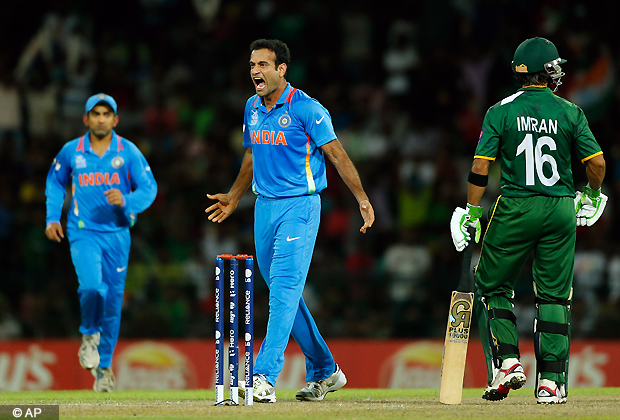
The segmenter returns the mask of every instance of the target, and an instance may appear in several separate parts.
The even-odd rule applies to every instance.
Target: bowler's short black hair
[[[275,63],[276,68],[281,64],[285,64],[288,66],[290,62],[290,52],[288,46],[283,42],[279,40],[275,39],[258,39],[251,43],[250,48],[250,53],[255,50],[263,49],[267,49],[274,52],[276,56]]]

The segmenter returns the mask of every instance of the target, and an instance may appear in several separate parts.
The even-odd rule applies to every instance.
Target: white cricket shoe
[[[546,379],[540,379],[539,382],[537,392],[537,404],[562,404],[566,403],[567,399],[567,395],[565,389],[565,385],[563,384]]]
[[[347,382],[346,377],[338,365],[336,363],[335,371],[332,375],[325,379],[317,381],[309,381],[304,388],[297,392],[296,399],[310,401],[319,401],[323,400],[326,394],[330,392],[333,392],[343,387]]]
[[[98,351],[98,346],[100,342],[100,332],[92,335],[82,335],[82,343],[78,353],[80,365],[85,369],[92,370],[90,369],[95,369],[99,366],[100,358]]]
[[[510,389],[520,389],[526,382],[526,377],[522,366],[517,358],[508,358],[503,360],[501,368],[497,370],[494,378],[491,384],[486,388],[482,397],[484,399],[492,401],[498,401],[506,398]]]
[[[269,383],[266,379],[264,375],[260,374],[253,374],[253,400],[257,402],[270,403],[276,402],[276,397],[275,390],[274,386]],[[240,380],[238,384],[239,395],[240,399],[244,399],[246,390],[244,381]]]
[[[111,368],[97,368],[92,371],[95,381],[93,387],[94,390],[98,392],[110,392],[114,391],[115,385],[115,377]]]

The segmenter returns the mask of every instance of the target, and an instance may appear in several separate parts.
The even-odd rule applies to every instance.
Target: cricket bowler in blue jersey
[[[91,370],[95,379],[94,390],[100,392],[111,392],[114,388],[115,381],[111,366],[113,353],[118,339],[123,298],[130,247],[130,237],[129,228],[135,223],[136,215],[150,206],[157,195],[157,185],[147,161],[135,144],[119,136],[114,130],[119,120],[116,101],[108,95],[98,94],[87,99],[83,121],[91,130],[84,135],[66,143],[54,160],[47,176],[46,189],[46,237],[59,243],[64,236],[60,221],[63,204],[65,200],[67,183],[71,181],[71,202],[67,219],[67,231],[72,259],[78,278],[78,294],[80,299],[82,344],[78,353],[80,363],[83,368]]]
[[[284,362],[284,352],[291,335],[299,345],[306,358],[306,386],[295,395],[298,400],[321,401],[326,394],[337,390],[346,384],[346,377],[336,363],[302,297],[319,227],[321,203],[319,193],[327,187],[325,160],[326,154],[357,200],[364,223],[360,231],[364,233],[375,221],[374,211],[363,188],[357,171],[335,134],[329,113],[319,102],[287,83],[285,77],[290,58],[288,47],[282,41],[259,39],[250,45],[250,74],[257,93],[246,102],[243,130],[243,145],[247,148],[238,177],[227,194],[206,195],[217,202],[205,210],[213,222],[222,222],[235,210],[242,196],[250,186],[257,197],[255,205],[255,244],[259,268],[269,287],[269,316],[266,334],[257,357],[254,372],[253,400],[261,402],[276,402],[275,384]]]

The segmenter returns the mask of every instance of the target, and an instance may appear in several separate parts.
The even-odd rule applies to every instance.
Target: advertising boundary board
[[[440,374],[443,340],[327,340],[336,361],[346,374],[349,388],[439,388]],[[117,390],[130,389],[214,389],[214,340],[120,340],[115,351],[113,366],[117,381]],[[92,389],[93,380],[91,373],[82,369],[78,363],[77,352],[80,344],[79,340],[19,340],[0,342],[0,391]],[[569,382],[571,387],[620,387],[620,376],[612,373],[620,371],[620,340],[574,340],[571,346]],[[296,343],[292,340],[287,347],[285,364],[276,384],[277,389],[299,389],[305,384],[305,360]],[[487,371],[480,342],[473,338],[470,342],[467,358],[464,387],[485,387]],[[528,380],[526,387],[534,387],[535,359],[532,341],[520,341],[521,358]],[[255,349],[260,348],[260,341],[256,340]]]

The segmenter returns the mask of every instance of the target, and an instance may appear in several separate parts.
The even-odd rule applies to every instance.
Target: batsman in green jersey
[[[490,163],[497,160],[501,165],[501,194],[489,210],[487,227],[482,244],[480,259],[475,274],[478,298],[477,313],[489,369],[489,382],[482,398],[489,400],[500,400],[506,397],[510,389],[519,389],[527,382],[520,360],[516,319],[513,310],[514,283],[527,258],[533,253],[533,271],[536,314],[534,325],[537,380],[535,390],[538,404],[566,403],[570,330],[570,321],[576,226],[592,226],[602,214],[608,197],[600,192],[605,170],[605,162],[601,150],[590,129],[583,111],[577,106],[553,93],[561,83],[563,60],[552,42],[543,38],[532,38],[521,43],[515,52],[511,67],[522,89],[491,107],[485,117],[468,182],[467,209],[456,208],[451,219],[452,238],[458,251],[463,250],[470,239],[466,227],[476,227],[476,243],[480,234],[481,198],[486,188]],[[571,167],[571,152],[575,154],[585,166],[588,185],[576,194]]]

